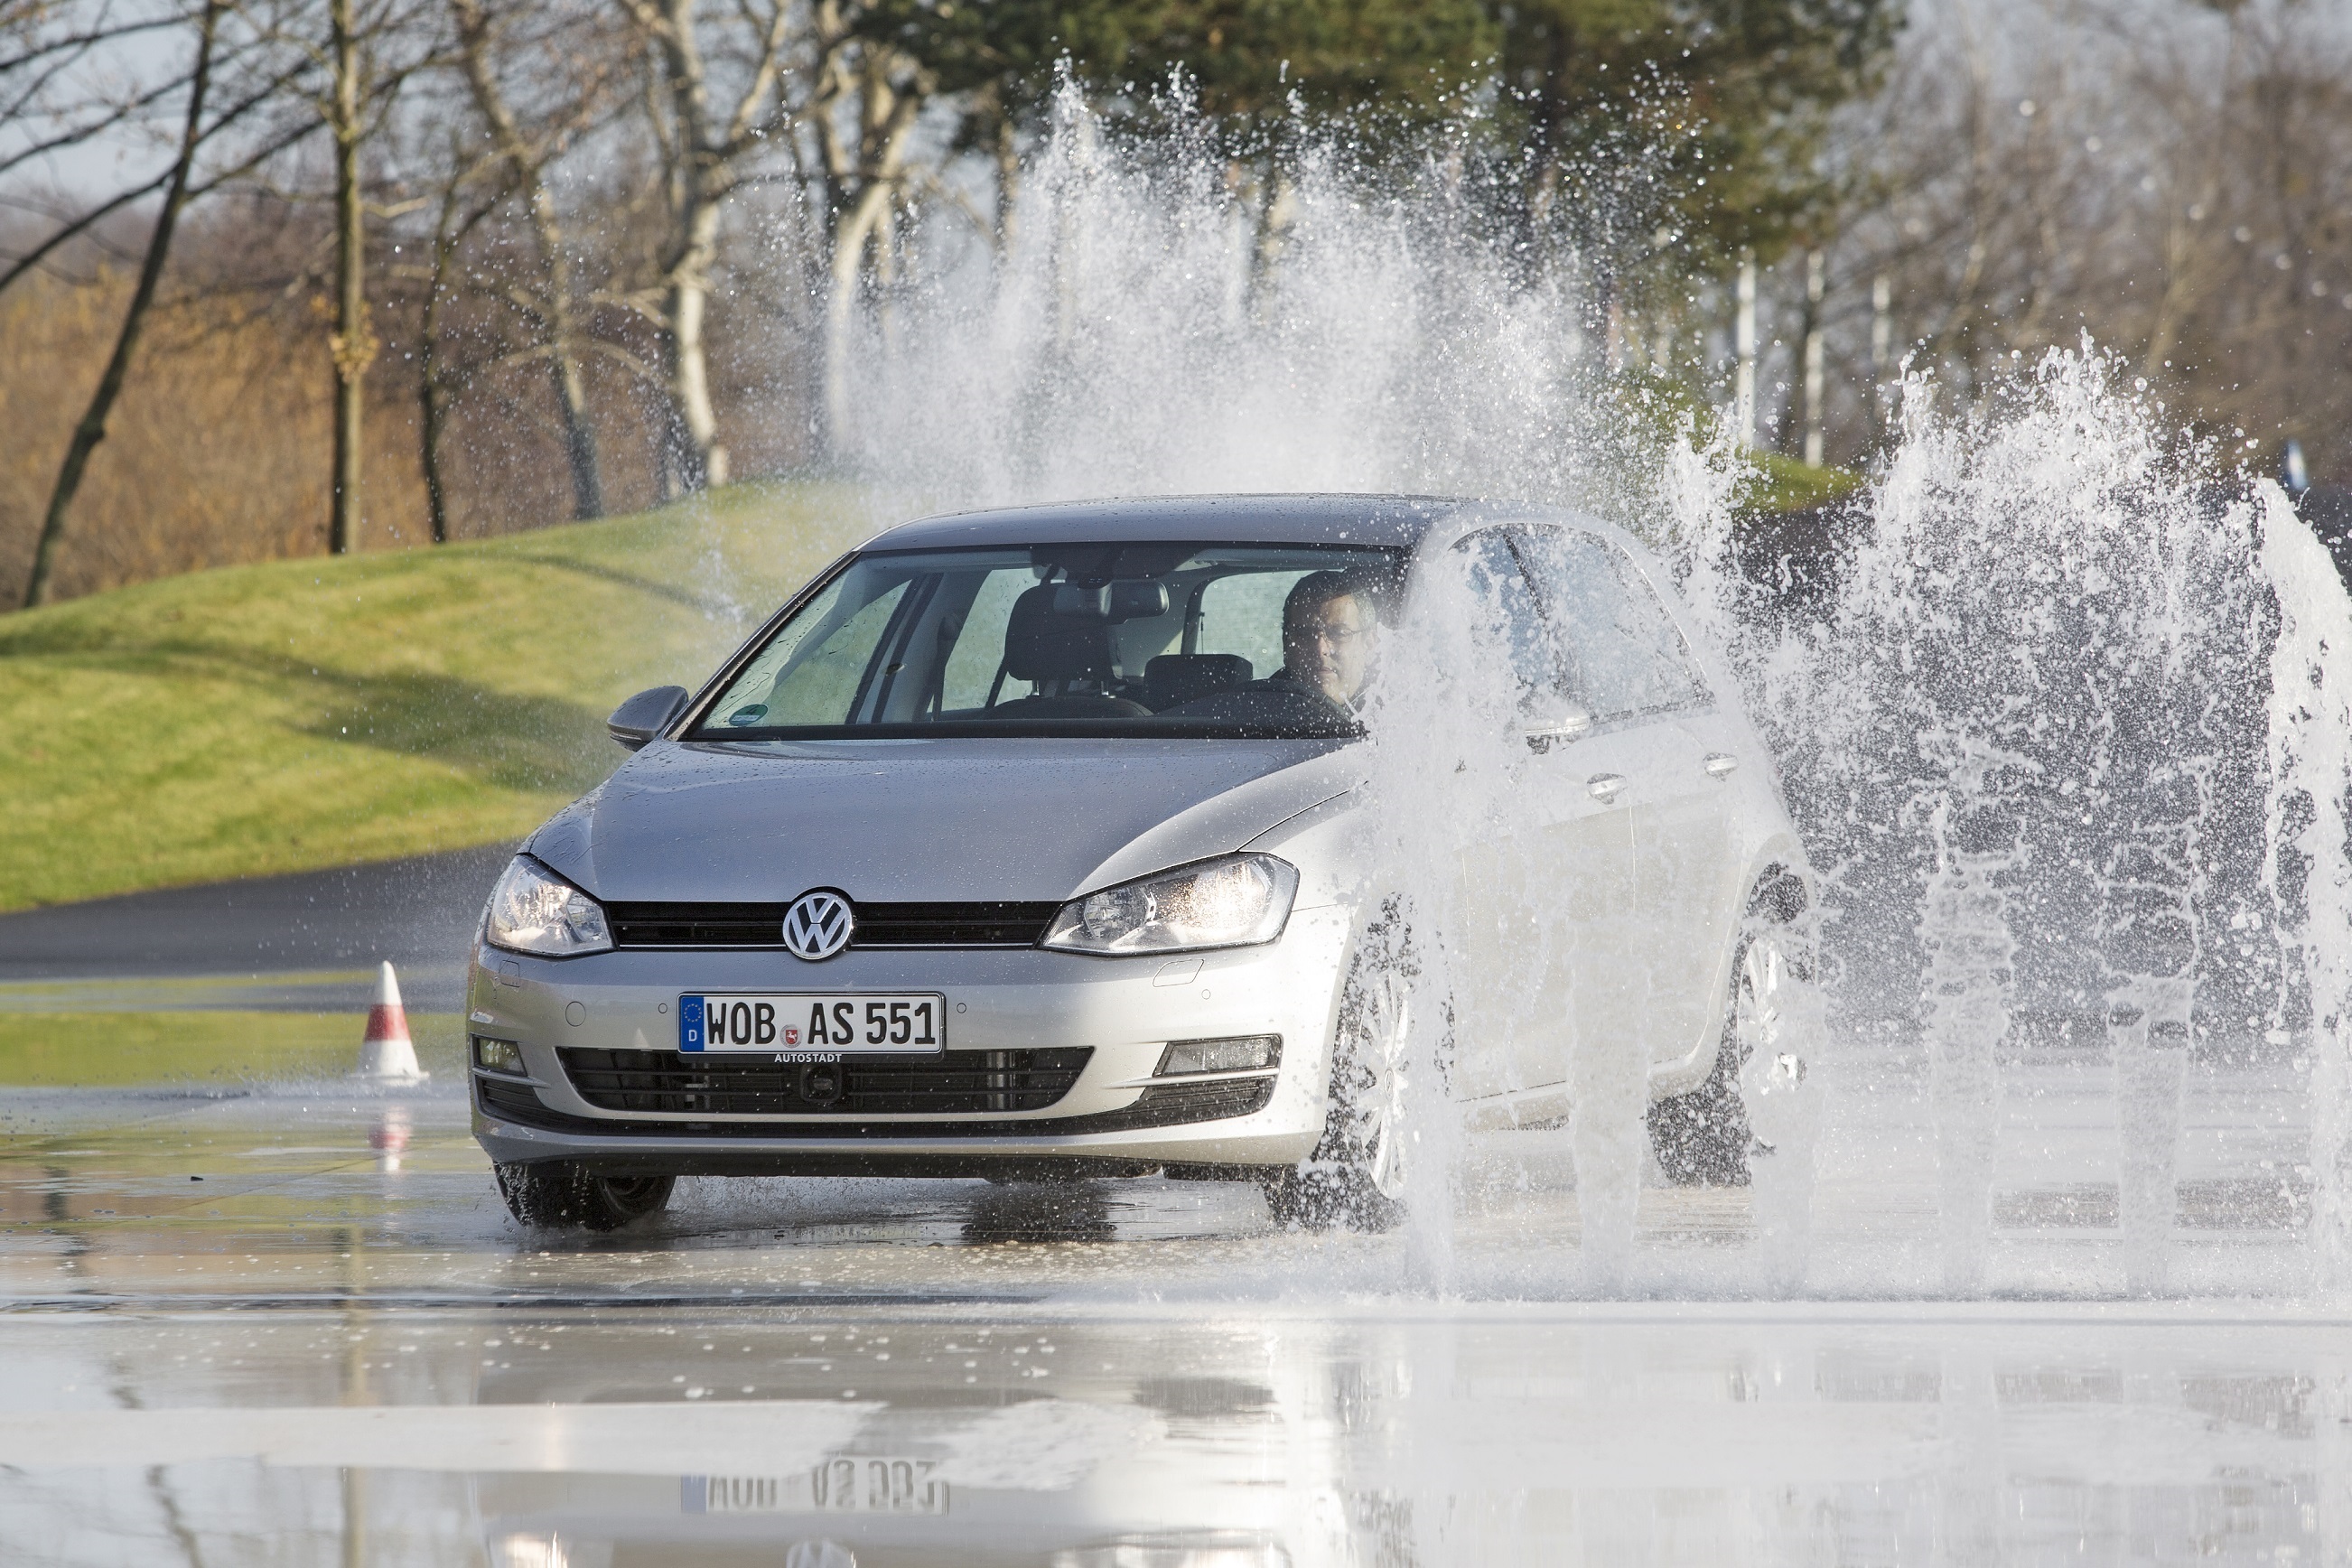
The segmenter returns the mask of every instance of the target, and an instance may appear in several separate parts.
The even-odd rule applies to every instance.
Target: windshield
[[[1332,547],[1121,543],[872,553],[856,558],[768,637],[709,710],[688,739],[814,739],[849,734],[929,733],[1343,736],[1360,732],[1356,716],[1402,563],[1396,552]]]

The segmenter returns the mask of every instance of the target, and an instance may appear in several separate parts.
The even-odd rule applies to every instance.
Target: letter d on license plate
[[[944,1000],[939,994],[688,994],[680,996],[678,1049],[686,1053],[716,1052],[802,1053],[828,1057],[845,1054],[936,1054],[944,1048]]]

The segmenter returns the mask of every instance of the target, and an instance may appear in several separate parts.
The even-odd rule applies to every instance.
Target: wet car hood
[[[1291,816],[1345,793],[1356,782],[1353,749],[1335,741],[1058,740],[991,739],[650,745],[530,838],[528,851],[601,900],[712,902],[782,900],[822,886],[869,901],[1058,900],[1163,867],[1237,848]]]

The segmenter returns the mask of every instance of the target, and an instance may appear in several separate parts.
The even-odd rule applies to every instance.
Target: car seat
[[[1169,654],[1152,658],[1146,666],[1143,703],[1155,712],[1220,691],[1247,684],[1254,679],[1254,666],[1245,657],[1229,654]]]
[[[991,719],[1106,719],[1149,716],[1150,709],[1099,689],[1116,678],[1110,628],[1104,621],[1054,613],[1056,584],[1041,584],[1024,593],[1015,601],[1007,619],[1004,657],[999,682],[1007,677],[1033,683],[1034,694],[1000,704],[992,701],[985,716]]]

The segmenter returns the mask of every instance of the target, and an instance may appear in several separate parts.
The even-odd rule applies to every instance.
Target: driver
[[[1308,688],[1351,712],[1360,710],[1371,670],[1379,636],[1379,600],[1387,585],[1386,579],[1373,569],[1311,573],[1295,584],[1286,601],[1281,626],[1285,665],[1263,684],[1267,687]]]

